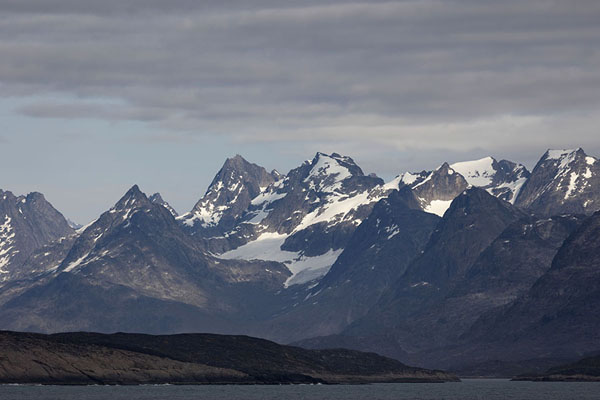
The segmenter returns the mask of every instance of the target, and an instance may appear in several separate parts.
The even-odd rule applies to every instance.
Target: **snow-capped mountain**
[[[405,173],[397,177],[385,186],[396,189],[404,186],[408,186],[412,189],[420,203],[422,210],[442,217],[454,198],[464,191],[469,186],[464,177],[456,172],[448,163],[444,163],[435,170],[429,172],[425,171],[418,173]]]
[[[276,170],[270,173],[262,167],[248,162],[239,155],[227,159],[209,186],[205,194],[197,203],[191,211],[179,217],[179,220],[189,227],[193,233],[205,231],[205,234],[217,235],[233,228],[237,220],[246,210],[250,204],[251,200],[261,193],[268,185],[280,178]]]
[[[161,194],[157,192],[150,196],[149,199],[152,203],[155,203],[164,206],[174,217],[178,217],[179,215],[175,209],[167,202],[162,198]]]
[[[497,197],[514,204],[520,190],[531,174],[529,172],[525,166],[506,160],[497,161],[494,157],[486,157],[478,160],[461,162],[452,164],[451,168],[463,176],[469,185],[485,189],[491,194]]]
[[[15,196],[12,192],[0,190],[0,282],[8,281],[26,259],[36,250],[58,238],[72,234],[74,231],[61,213],[54,209],[41,193],[34,192],[24,196]]]
[[[540,159],[533,170],[530,177],[523,186],[516,200],[516,205],[542,215],[551,215],[571,213],[579,213],[590,214],[600,209],[600,165],[597,158],[589,156],[579,147],[574,150],[548,150]]]
[[[218,252],[223,259],[258,259],[282,262],[294,273],[286,285],[303,283],[324,276],[343,249],[347,241],[356,228],[369,213],[373,205],[390,190],[383,187],[383,181],[379,178],[365,175],[350,157],[333,154],[317,153],[315,157],[269,185],[259,195],[252,199],[248,208],[232,231],[225,233],[227,246]]]

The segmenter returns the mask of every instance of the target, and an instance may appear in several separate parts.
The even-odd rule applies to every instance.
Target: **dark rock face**
[[[121,333],[110,335],[90,333],[69,333],[50,336],[12,332],[0,332],[0,348],[4,357],[0,357],[0,383],[108,384],[175,383],[271,383],[359,383],[382,382],[440,382],[458,380],[452,374],[409,367],[397,361],[373,354],[340,349],[336,350],[311,351],[244,336],[226,336],[203,334],[160,336]]]
[[[385,290],[404,273],[408,265],[423,249],[440,217],[420,211],[418,202],[409,188],[405,187],[398,192],[394,191],[389,197],[378,202],[369,216],[354,232],[343,251],[327,275],[316,284],[298,287],[296,291],[290,288],[283,296],[288,296],[282,303],[287,305],[265,324],[265,330],[258,333],[287,342],[308,337],[328,335],[341,332],[344,328],[365,314]]]
[[[498,162],[494,160],[493,168],[498,172],[495,174],[490,187],[486,188],[490,193],[499,198],[514,204],[523,184],[530,178],[530,172],[522,165],[506,160],[502,160]]]
[[[587,156],[583,150],[580,148],[576,150],[548,150],[539,161],[532,172],[531,176],[527,181],[520,192],[515,204],[520,207],[527,209],[537,214],[548,216],[560,214],[590,214],[600,209],[600,164],[596,158]]]
[[[544,352],[549,355],[559,356],[581,354],[597,349],[599,341],[600,321],[596,311],[600,305],[599,273],[600,255],[600,213],[596,213],[583,222],[581,226],[567,238],[553,260],[552,267],[536,281],[528,291],[514,302],[493,313],[483,316],[473,327],[465,338],[473,342],[482,342],[481,346],[489,348],[488,353],[498,353],[504,348],[504,357],[511,358]],[[505,346],[511,344],[509,352]]]
[[[444,216],[437,225],[422,253],[411,262],[405,272],[390,285],[366,316],[356,321],[340,334],[347,336],[364,337],[374,336],[376,343],[382,334],[394,337],[396,348],[390,350],[390,346],[386,343],[386,351],[394,351],[386,355],[405,352],[416,353],[447,343],[460,334],[455,327],[449,327],[449,322],[456,311],[450,308],[447,316],[437,311],[446,305],[446,298],[457,285],[461,283],[482,252],[511,224],[525,216],[520,210],[478,188],[471,188],[456,198]],[[374,345],[363,347],[370,350],[377,350]]]
[[[22,264],[34,251],[55,240],[74,233],[64,216],[48,203],[42,194],[34,192],[24,196],[15,196],[10,192],[0,190],[0,283],[12,280],[13,275],[17,274]]]
[[[189,226],[192,231],[202,235],[215,235],[233,229],[238,218],[246,211],[252,199],[256,197],[265,188],[280,177],[276,171],[269,173],[262,167],[248,162],[239,155],[227,159],[209,186],[205,195],[200,199],[191,212],[182,216],[181,220],[185,225]]]
[[[422,172],[418,174],[405,174],[399,178],[399,187],[408,186],[412,189],[423,210],[432,213],[442,216],[454,198],[464,191],[468,187],[468,183],[463,176],[457,173],[446,163],[434,171],[428,172]]]
[[[164,200],[160,194],[161,193],[154,193],[153,195],[149,197],[149,200],[153,203],[155,203],[164,206],[174,217],[178,217],[179,216],[177,212],[169,203]]]
[[[524,214],[509,204],[490,195],[484,190],[477,188],[467,190],[455,199],[434,232],[423,255],[410,267],[404,279],[409,286],[418,285],[414,287],[429,286],[436,288],[445,288],[457,279],[462,279],[465,273],[479,255],[509,224],[524,216]]]

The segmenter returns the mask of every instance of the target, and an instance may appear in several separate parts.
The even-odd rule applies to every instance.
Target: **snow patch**
[[[283,284],[287,287],[291,285],[304,283],[324,276],[335,262],[343,249],[331,250],[322,255],[313,257],[307,257],[298,252],[291,252],[280,249],[288,235],[274,232],[264,233],[255,240],[218,256],[220,258],[227,259],[259,260],[280,262],[286,265],[293,275]]]
[[[564,157],[576,152],[578,150],[576,149],[564,149],[560,150],[548,150],[546,154],[547,154],[546,159],[551,160],[551,159],[556,160],[558,160],[564,158]]]
[[[451,165],[451,168],[463,176],[469,185],[480,187],[484,187],[490,185],[497,171],[493,168],[494,159],[491,157],[486,157],[481,159],[472,161],[459,162]]]
[[[11,223],[12,218],[6,215],[3,223],[0,227],[0,274],[6,274],[9,272],[4,270],[4,267],[9,263],[12,256],[15,252],[14,247],[14,241],[15,233],[13,230]]]
[[[309,183],[311,189],[327,193],[327,192],[331,193],[342,188],[342,181],[353,176],[347,168],[339,164],[337,160],[329,156],[323,154],[319,154],[317,161],[311,170],[307,178],[305,178],[304,182]],[[316,181],[318,184],[314,185]]]
[[[443,217],[445,213],[450,206],[452,202],[452,200],[433,200],[432,202],[425,207],[424,206],[424,211],[430,213],[435,214],[441,217]]]
[[[569,185],[564,197],[565,200],[568,199],[576,188],[577,184],[577,180],[579,177],[578,173],[572,172],[570,176],[570,180]]]

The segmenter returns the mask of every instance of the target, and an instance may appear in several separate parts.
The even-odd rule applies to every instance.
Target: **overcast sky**
[[[147,193],[158,191],[181,212],[188,211],[200,197],[226,157],[240,153],[250,161],[285,172],[321,151],[351,155],[365,170],[389,178],[406,170],[432,169],[446,160],[452,162],[491,155],[533,165],[546,148],[584,147],[588,154],[600,156],[600,0],[438,0],[399,1],[173,0],[0,0],[0,188],[20,194],[40,190],[63,214],[83,224],[111,206],[135,182]]]

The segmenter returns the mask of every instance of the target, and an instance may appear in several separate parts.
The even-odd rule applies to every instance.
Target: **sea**
[[[466,379],[461,382],[428,384],[421,383],[353,385],[219,385],[212,386],[154,385],[128,386],[46,386],[24,385],[0,385],[0,400],[101,400],[182,400],[186,399],[211,400],[352,400],[356,399],[383,400],[569,400],[600,400],[600,382],[585,383],[573,382],[517,382],[499,379]]]

